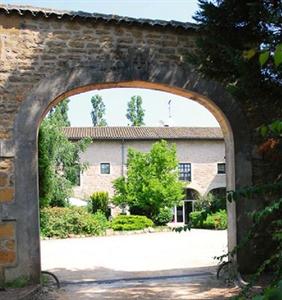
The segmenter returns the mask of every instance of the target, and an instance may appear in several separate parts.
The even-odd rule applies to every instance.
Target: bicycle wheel
[[[237,277],[237,273],[233,264],[232,261],[228,261],[220,264],[217,270],[217,279],[222,280],[227,283],[230,283],[235,281]]]

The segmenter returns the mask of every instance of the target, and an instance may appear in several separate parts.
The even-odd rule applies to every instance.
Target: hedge
[[[133,215],[120,215],[115,218],[112,221],[110,225],[111,228],[116,231],[123,231],[136,230],[140,230],[148,227],[152,227],[154,225],[153,221],[146,217],[147,216]]]
[[[77,207],[71,207],[67,208],[59,207],[54,207],[50,208],[46,208],[42,209],[40,213],[41,223],[41,235],[45,237],[51,237],[66,238],[72,235],[100,235],[104,234],[107,228],[108,224],[107,220],[104,214],[100,212],[93,214],[88,213],[85,208]]]
[[[227,229],[227,215],[226,210],[220,210],[217,212],[212,214],[208,214],[207,215],[205,211],[197,211],[190,213],[190,218],[192,227],[194,228],[215,229]]]

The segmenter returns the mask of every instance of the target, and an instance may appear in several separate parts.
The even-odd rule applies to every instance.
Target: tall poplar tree
[[[129,102],[128,103],[127,113],[126,115],[127,119],[131,122],[130,126],[140,126],[145,125],[144,120],[145,111],[142,107],[142,97],[140,96],[133,96]]]
[[[91,101],[93,109],[91,112],[91,115],[93,126],[97,126],[101,127],[103,126],[107,126],[107,123],[105,119],[104,120],[105,110],[105,104],[104,104],[101,96],[97,94],[91,98]]]

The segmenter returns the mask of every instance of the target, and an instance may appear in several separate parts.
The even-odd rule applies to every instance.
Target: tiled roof
[[[171,21],[156,20],[146,19],[137,19],[129,17],[125,17],[114,15],[101,14],[97,13],[92,13],[77,11],[58,10],[47,8],[41,8],[25,5],[20,5],[0,4],[0,14],[4,13],[5,15],[17,14],[22,16],[26,15],[30,15],[34,17],[45,17],[43,18],[55,17],[58,19],[66,18],[70,20],[87,20],[92,22],[96,22],[103,21],[101,22],[121,23],[144,26],[142,25],[176,28],[180,28],[186,30],[197,29],[198,26],[195,24],[187,22],[185,23],[171,20]]]
[[[64,131],[68,138],[72,140],[78,140],[85,137],[89,137],[95,140],[131,140],[172,139],[224,139],[220,128],[212,127],[65,127]]]

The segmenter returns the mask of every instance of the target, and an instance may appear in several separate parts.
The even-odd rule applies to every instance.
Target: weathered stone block
[[[49,47],[65,47],[66,45],[64,41],[58,40],[52,40],[50,41],[49,41],[45,44]]]
[[[0,187],[3,187],[7,185],[8,181],[8,175],[6,173],[0,172]]]
[[[12,222],[7,222],[3,223],[0,223],[0,240],[12,240],[14,238],[15,234],[15,224]]]
[[[13,163],[12,159],[6,159],[0,158],[0,171],[8,172],[12,170],[13,168]]]
[[[0,265],[6,265],[13,264],[16,260],[16,252],[12,250],[3,250],[5,251],[0,251]]]
[[[0,203],[7,202],[11,202],[14,198],[14,189],[12,188],[5,188],[0,190]]]
[[[10,250],[15,250],[15,240],[13,239],[11,240],[7,240],[5,244],[5,247]]]
[[[16,245],[15,236],[16,226],[14,222],[7,222],[3,223],[0,223],[0,265],[10,265],[15,263],[16,259]]]
[[[6,131],[8,130],[0,130],[0,139],[6,140],[10,138],[12,136]]]
[[[72,48],[84,48],[85,44],[86,43],[76,41],[72,41],[68,43],[68,46]]]

